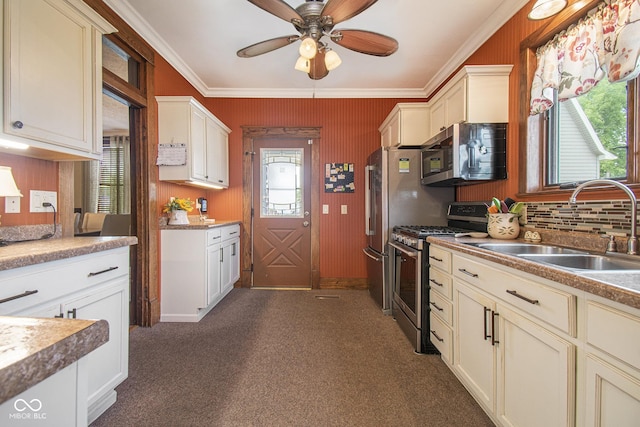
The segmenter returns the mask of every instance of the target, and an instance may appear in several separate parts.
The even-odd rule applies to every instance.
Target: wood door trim
[[[313,140],[311,155],[311,231],[311,280],[313,289],[318,289],[320,284],[319,261],[319,232],[320,173],[319,155],[320,127],[268,127],[242,126],[243,132],[243,223],[244,229],[242,247],[242,256],[241,260],[242,266],[240,283],[242,287],[251,287],[251,272],[252,254],[251,239],[253,234],[251,216],[252,185],[253,181],[252,172],[252,158],[255,139],[268,138],[305,138]]]

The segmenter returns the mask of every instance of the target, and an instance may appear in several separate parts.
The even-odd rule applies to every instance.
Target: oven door
[[[395,263],[393,287],[393,298],[394,302],[411,322],[418,331],[421,326],[421,310],[422,256],[421,251],[396,242],[389,243],[394,249],[395,259]]]

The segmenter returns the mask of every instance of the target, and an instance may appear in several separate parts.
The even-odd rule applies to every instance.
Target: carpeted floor
[[[199,323],[162,323],[150,328],[136,328],[131,332],[129,378],[117,389],[118,401],[91,426],[452,426],[493,426],[491,422],[437,355],[417,355],[391,316],[383,316],[366,291],[282,291],[235,289]]]

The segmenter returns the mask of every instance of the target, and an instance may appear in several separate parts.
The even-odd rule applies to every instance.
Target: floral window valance
[[[637,77],[640,72],[639,54],[640,50],[640,0],[609,0],[600,4],[595,11],[564,31],[556,35],[553,39],[537,50],[537,68],[532,81],[530,115],[540,114],[553,106],[553,91],[557,88],[559,101],[579,96],[587,92],[606,76],[610,82],[626,81]]]

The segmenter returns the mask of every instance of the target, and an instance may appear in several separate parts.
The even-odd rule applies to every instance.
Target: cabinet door
[[[398,113],[392,120],[389,124],[389,147],[395,147],[399,146],[401,142],[400,135],[400,113]]]
[[[225,187],[228,187],[228,134],[223,130],[211,119],[207,119],[207,146],[206,150],[207,160],[207,180],[212,184]]]
[[[495,412],[496,364],[496,352],[491,340],[492,330],[492,313],[495,309],[495,304],[493,300],[456,279],[454,283],[455,330],[454,349],[454,368],[474,397],[491,412]]]
[[[232,287],[234,283],[240,279],[240,255],[239,251],[240,247],[240,239],[238,238],[233,240],[231,247],[231,252],[230,257],[231,261],[229,265],[230,265],[230,284]]]
[[[466,86],[466,80],[463,79],[449,90],[445,96],[446,100],[446,115],[445,126],[447,127],[467,120],[466,107],[467,107]]]
[[[640,381],[632,376],[589,353],[586,358],[586,395],[585,416],[586,426],[607,426],[626,427],[637,426],[640,418]]]
[[[554,334],[506,308],[502,305],[498,305],[499,318],[498,371],[498,387],[497,416],[503,425],[520,426],[568,426],[575,424],[575,346]]]
[[[4,132],[89,153],[101,150],[100,144],[94,144],[94,99],[95,95],[93,73],[94,61],[93,30],[91,25],[61,1],[43,0],[5,0],[5,7],[8,38],[5,67],[6,92]],[[96,67],[100,68],[101,59],[97,59]]]
[[[205,181],[207,180],[207,169],[206,148],[205,144],[206,138],[206,117],[204,113],[195,107],[191,107],[190,128],[190,156],[192,168],[192,176],[193,178]]]
[[[234,283],[239,279],[239,239],[232,239],[234,240],[229,240],[223,243],[221,251],[222,251],[221,256],[222,263],[221,270],[221,292],[225,294],[232,288]]]
[[[446,128],[446,104],[445,99],[441,99],[433,105],[430,110],[430,130],[429,137],[433,136],[437,134]]]
[[[222,253],[220,244],[207,246],[207,307],[211,304],[220,296],[221,290]]]
[[[109,395],[115,400],[115,387],[128,377],[128,338],[129,316],[128,296],[129,282],[128,276],[123,276],[97,288],[93,288],[84,294],[63,304],[63,312],[67,317],[85,319],[103,319],[109,322],[109,341],[87,355],[88,361],[88,396],[89,418],[92,422],[92,413],[97,411],[95,407],[102,404],[102,399]]]

